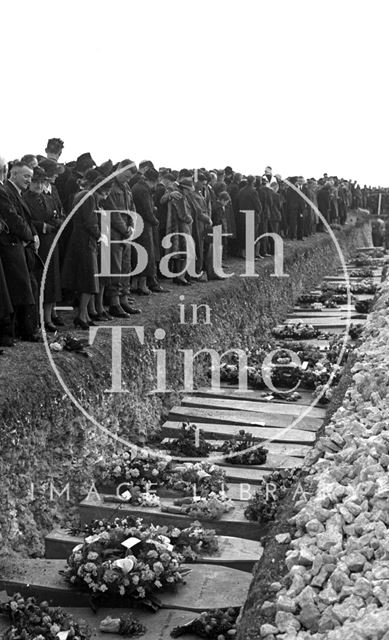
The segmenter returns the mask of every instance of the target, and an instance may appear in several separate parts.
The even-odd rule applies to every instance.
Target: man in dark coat
[[[158,284],[154,246],[154,228],[158,227],[158,218],[156,217],[154,209],[153,192],[157,184],[158,178],[158,173],[153,167],[148,167],[144,173],[136,182],[132,188],[132,192],[135,206],[138,214],[143,220],[144,226],[141,236],[136,240],[140,245],[144,247],[147,253],[147,265],[142,273],[134,277],[134,291],[141,295],[150,295],[151,292],[161,292],[165,290]]]
[[[9,231],[8,227],[1,214],[1,206],[0,211],[0,347],[7,346],[13,346],[12,332],[11,327],[11,320],[13,316],[13,308],[2,263],[1,254],[1,245],[3,238],[3,233],[7,234]],[[4,191],[2,185],[3,178],[5,179],[7,171],[7,162],[0,156],[0,205],[4,197]]]
[[[292,187],[289,187],[286,193],[286,213],[288,224],[288,238],[292,240],[295,239],[302,239],[302,228],[305,203],[299,192],[298,178],[296,177],[289,180],[296,186],[297,190]]]
[[[0,215],[5,225],[0,234],[0,255],[10,297],[15,313],[14,321],[18,323],[18,331],[23,340],[38,341],[37,328],[37,305],[38,288],[34,273],[36,266],[36,251],[39,240],[35,229],[31,222],[29,211],[21,196],[22,191],[31,183],[32,170],[22,163],[15,163],[11,171],[11,179],[6,182],[4,186],[0,183]],[[13,321],[12,331],[15,332],[15,325]]]
[[[259,226],[262,213],[262,209],[258,194],[254,187],[254,183],[255,179],[254,176],[247,176],[247,184],[238,192],[238,198],[239,216],[237,220],[237,243],[240,257],[245,258],[246,238],[246,214],[242,211],[247,211],[254,210],[255,216],[256,227]],[[258,253],[256,257],[261,257]]]
[[[259,236],[268,233],[269,229],[269,222],[271,218],[272,202],[272,198],[267,177],[264,176],[257,181],[257,190],[262,209],[262,213],[260,219],[257,232]],[[269,246],[269,237],[265,237],[260,240],[258,257],[262,257],[271,255],[271,250]]]
[[[118,164],[116,169],[128,168],[117,175],[113,181],[110,193],[104,203],[104,209],[111,210],[110,219],[111,242],[110,249],[110,258],[111,274],[110,283],[106,288],[106,294],[109,299],[109,312],[111,316],[124,318],[141,312],[130,304],[133,300],[130,296],[130,276],[128,275],[131,271],[131,247],[128,240],[133,233],[133,219],[125,212],[135,211],[132,194],[128,182],[136,171],[136,166],[131,160],[125,159]]]
[[[235,173],[230,183],[227,188],[229,194],[231,199],[231,205],[235,220],[235,227],[237,231],[237,229],[239,214],[239,209],[238,196],[240,189],[240,183],[243,176],[239,173]],[[238,242],[237,238],[235,238],[232,244],[232,248],[234,255],[239,255]]]
[[[327,181],[322,187],[318,189],[317,194],[317,198],[318,208],[324,219],[328,222],[330,221],[331,199],[331,184]],[[316,230],[321,231],[325,228],[324,227],[323,222],[320,220]]]

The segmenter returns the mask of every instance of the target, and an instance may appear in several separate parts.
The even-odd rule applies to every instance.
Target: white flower
[[[85,542],[89,544],[92,544],[97,541],[100,540],[103,534],[99,533],[99,534],[92,535],[85,538]]]
[[[125,587],[122,585],[120,585],[119,590],[120,595],[123,596],[125,595]]]
[[[113,562],[112,566],[116,568],[120,568],[124,575],[126,575],[131,572],[134,566],[134,561],[131,557],[127,557],[122,559],[118,559]]]
[[[57,624],[53,624],[50,628],[50,632],[54,637],[61,629],[61,627]]]
[[[81,550],[83,546],[83,544],[81,543],[77,545],[72,549],[72,553],[75,553]]]

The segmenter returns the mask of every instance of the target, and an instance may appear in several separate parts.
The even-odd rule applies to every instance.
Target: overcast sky
[[[387,169],[388,131],[388,13],[385,0],[329,0],[321,2],[310,0],[243,0],[232,2],[228,0],[103,0],[20,0],[1,3],[2,84],[0,153],[12,160],[26,153],[43,153],[48,137],[61,137],[65,142],[63,158],[66,162],[89,150],[97,163],[110,159],[154,160],[155,166],[224,168],[227,164],[246,173],[262,173],[266,164],[283,175],[321,176],[324,172],[373,184],[389,185]]]

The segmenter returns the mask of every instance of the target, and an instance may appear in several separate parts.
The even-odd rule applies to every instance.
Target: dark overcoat
[[[237,242],[239,250],[244,250],[246,246],[246,215],[242,211],[247,211],[254,210],[255,214],[255,221],[257,222],[261,215],[262,211],[261,203],[257,191],[250,185],[246,185],[238,191],[237,200],[239,213],[236,222]]]
[[[61,279],[63,288],[79,294],[84,293],[94,294],[98,292],[99,288],[97,273],[99,272],[97,255],[98,253],[98,246],[97,242],[100,237],[100,230],[97,210],[98,208],[96,199],[94,195],[90,195],[77,210],[72,217],[73,223],[72,234],[69,241],[65,257]],[[88,194],[88,191],[82,191],[76,195],[74,203],[76,207],[78,202]]]
[[[151,190],[146,181],[141,177],[136,182],[132,188],[132,192],[136,211],[143,221],[144,227],[141,235],[135,240],[138,244],[144,247],[147,253],[147,263],[144,271],[140,275],[153,277],[155,274],[155,260],[154,237],[154,228],[158,226],[158,220],[154,213],[154,202],[152,196]]]
[[[33,241],[33,233],[31,228],[27,223],[24,217],[19,214],[10,198],[7,190],[4,186],[0,184],[0,216],[3,221],[2,228],[0,232],[0,258],[2,262],[3,270],[10,298],[14,307],[24,305],[31,305],[35,304],[25,252],[24,243],[28,243]]]
[[[10,297],[7,283],[4,271],[3,269],[1,257],[0,258],[0,322],[11,315],[13,311],[12,303]],[[2,226],[1,218],[0,221],[0,230]]]
[[[43,262],[46,262],[49,252],[53,244],[55,236],[61,223],[60,219],[52,197],[44,194],[39,194],[29,190],[24,194],[24,198],[30,210],[33,223],[39,235],[40,243],[38,253]],[[58,245],[53,250],[47,274],[44,290],[44,303],[50,303],[60,302],[61,298],[61,286]]]

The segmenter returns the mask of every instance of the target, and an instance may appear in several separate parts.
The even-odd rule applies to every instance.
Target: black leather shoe
[[[130,315],[133,315],[141,313],[141,310],[135,307],[130,306],[130,305],[123,301],[120,305],[124,312]]]
[[[89,323],[84,321],[80,318],[79,317],[75,317],[73,321],[75,328],[79,328],[83,330],[89,330]]]
[[[147,288],[148,289],[138,289],[137,292],[138,295],[142,295],[147,296],[151,295],[151,290]]]
[[[173,281],[176,284],[182,286],[191,286],[191,283],[184,279],[178,278],[174,278]]]
[[[128,313],[126,313],[122,307],[118,305],[114,305],[109,307],[109,313],[112,317],[119,318],[128,318],[130,317]]]
[[[44,325],[46,332],[52,333],[56,333],[57,331],[57,327],[52,323],[46,322]]]
[[[153,285],[155,286],[150,286],[149,288],[152,292],[157,293],[168,293],[168,290],[165,289],[159,285]]]
[[[53,317],[52,318],[52,323],[56,326],[65,326],[65,324],[60,316],[55,316]]]

